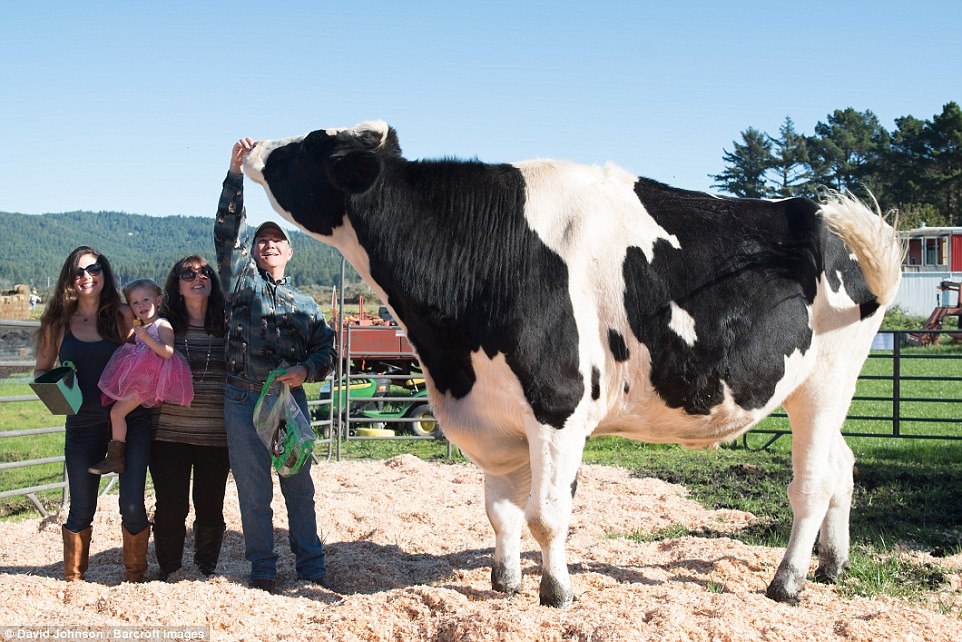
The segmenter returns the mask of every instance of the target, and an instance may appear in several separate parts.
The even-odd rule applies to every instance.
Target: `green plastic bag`
[[[254,409],[253,419],[258,435],[271,454],[273,468],[283,477],[291,476],[300,470],[312,453],[315,440],[315,435],[309,421],[302,412],[291,394],[289,386],[275,381],[277,377],[284,374],[287,370],[280,369],[270,372]]]

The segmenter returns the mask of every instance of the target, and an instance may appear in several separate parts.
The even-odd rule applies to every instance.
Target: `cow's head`
[[[383,162],[389,157],[401,157],[395,131],[383,121],[369,121],[348,129],[318,130],[302,136],[276,140],[259,141],[244,162],[245,174],[264,187],[273,206],[284,218],[315,234],[329,236],[343,220],[347,195],[364,193],[375,183],[382,170]]]

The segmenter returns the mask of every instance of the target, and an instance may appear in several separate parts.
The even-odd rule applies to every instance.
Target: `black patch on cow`
[[[490,359],[501,353],[519,380],[538,421],[561,429],[585,392],[579,372],[578,335],[568,289],[567,265],[531,231],[524,216],[524,181],[519,169],[509,165],[490,165],[472,161],[386,162],[381,179],[371,190],[350,200],[347,212],[361,242],[371,258],[371,276],[389,294],[389,302],[407,326],[409,338],[440,391],[460,398],[468,394],[476,380],[469,354],[481,348]]]
[[[856,267],[850,274],[839,250],[845,249],[817,214],[818,204],[804,198],[775,202],[744,199],[720,199],[701,193],[678,190],[647,179],[639,179],[634,189],[645,208],[664,229],[679,240],[679,250],[666,241],[656,242],[651,263],[639,247],[629,247],[624,262],[625,304],[632,333],[651,351],[652,385],[667,404],[693,414],[706,414],[724,398],[723,384],[728,386],[736,403],[746,409],[760,408],[770,399],[784,372],[784,356],[809,350],[812,338],[806,309],[816,297],[819,277],[828,261],[838,269],[846,268],[844,280],[849,294],[858,293],[862,278]],[[697,340],[692,347],[669,328],[672,301],[694,318]],[[862,301],[874,298],[861,284]]]
[[[295,220],[308,231],[329,237],[335,228],[343,223],[345,193],[334,186],[329,179],[330,169],[329,155],[335,148],[335,138],[323,132],[313,132],[299,142],[294,142],[272,150],[266,159],[262,172],[271,192],[280,207],[291,213]]]
[[[264,178],[278,204],[292,215],[295,221],[306,230],[324,236],[330,236],[335,228],[343,224],[348,196],[368,189],[380,175],[383,158],[400,158],[401,151],[394,130],[390,129],[383,141],[377,132],[366,131],[360,136],[349,130],[332,135],[324,131],[314,131],[300,140],[275,149],[267,156],[263,170]]]
[[[626,344],[624,337],[615,329],[609,327],[608,334],[608,340],[609,348],[614,358],[618,362],[626,362],[630,357],[630,352]]]
[[[864,319],[873,315],[881,307],[877,300],[859,304],[860,315],[860,319]]]
[[[518,379],[538,421],[561,429],[585,392],[579,369],[578,335],[568,288],[567,264],[530,229],[525,218],[525,185],[521,172],[513,166],[454,160],[410,162],[402,158],[393,128],[383,144],[378,136],[356,137],[347,132],[313,132],[300,141],[272,151],[265,162],[264,177],[274,198],[305,229],[327,237],[348,218],[370,259],[371,277],[382,287],[440,393],[463,399],[476,383],[470,353],[481,350],[492,359],[501,354]]]
[[[591,372],[591,399],[597,401],[601,395],[600,382],[600,370],[594,365]]]
[[[627,395],[630,391],[630,383],[626,380],[623,387],[624,394],[626,394]]]
[[[833,234],[829,234],[826,240],[824,251],[826,276],[831,288],[836,291],[843,287],[850,298],[859,304],[860,318],[863,319],[875,313],[880,307],[873,293],[868,290],[859,265],[841,239]]]

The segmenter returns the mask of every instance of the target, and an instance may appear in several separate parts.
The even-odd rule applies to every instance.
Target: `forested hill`
[[[135,278],[151,278],[162,284],[170,268],[177,259],[190,254],[202,254],[212,263],[216,263],[213,242],[213,217],[170,216],[160,217],[114,212],[77,212],[35,215],[0,212],[0,289],[6,290],[17,284],[26,284],[43,292],[49,283],[54,283],[65,258],[77,246],[90,245],[109,257],[120,285]],[[290,231],[295,255],[287,271],[298,287],[336,285],[340,275],[341,256],[338,251],[302,233]]]

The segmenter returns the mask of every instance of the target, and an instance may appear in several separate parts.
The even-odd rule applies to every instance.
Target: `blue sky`
[[[484,2],[266,1],[5,2],[0,10],[0,210],[33,214],[77,210],[111,210],[158,215],[213,215],[232,145],[239,137],[278,138],[380,117],[396,127],[406,158],[461,157],[501,163],[540,157],[591,163],[615,162],[634,173],[689,189],[709,190],[712,174],[723,171],[722,154],[750,125],[774,135],[787,115],[807,135],[836,108],[871,109],[890,131],[897,116],[934,117],[948,101],[962,102],[962,3],[957,1],[697,2],[488,0]],[[248,212],[252,221],[277,220],[260,188],[248,182]]]

